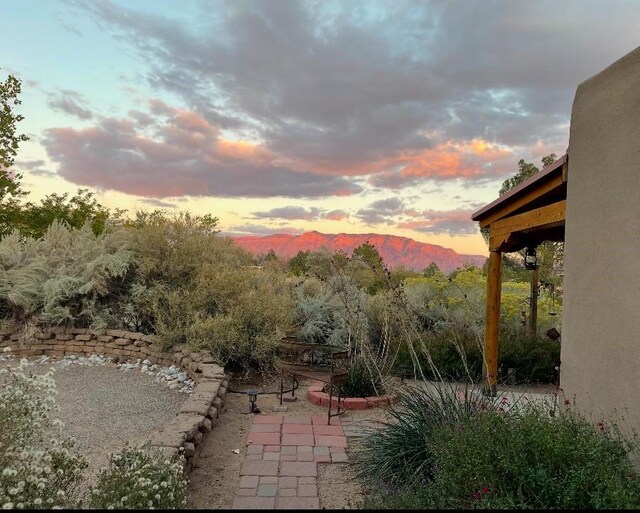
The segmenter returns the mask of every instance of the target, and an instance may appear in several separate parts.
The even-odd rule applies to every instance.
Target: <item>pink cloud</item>
[[[221,136],[220,129],[195,112],[178,109],[153,99],[149,104],[153,118],[137,111],[128,118],[103,118],[93,127],[79,129],[71,128],[51,128],[46,131],[43,143],[52,161],[59,163],[59,175],[77,184],[116,190],[137,195],[158,198],[187,195],[195,196],[256,197],[282,196],[301,197],[346,196],[359,192],[362,188],[352,181],[343,177],[325,175],[279,165],[277,156],[265,146],[247,141],[230,141]]]

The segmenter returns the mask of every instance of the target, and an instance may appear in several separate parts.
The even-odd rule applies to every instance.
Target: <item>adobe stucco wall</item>
[[[579,86],[573,104],[570,134],[565,246],[565,269],[561,360],[561,387],[568,398],[575,398],[579,409],[596,417],[603,414],[623,417],[623,426],[640,428],[640,47]]]

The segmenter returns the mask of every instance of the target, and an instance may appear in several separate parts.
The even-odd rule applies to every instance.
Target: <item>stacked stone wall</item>
[[[175,417],[164,424],[161,429],[151,435],[148,440],[150,446],[157,448],[170,457],[177,453],[182,459],[185,473],[189,473],[196,465],[206,437],[210,435],[219,418],[228,384],[224,369],[215,363],[210,354],[190,350],[184,344],[174,347],[169,351],[161,351],[155,345],[153,336],[122,330],[108,330],[102,335],[93,333],[88,329],[67,329],[54,327],[31,333],[6,329],[0,332],[0,354],[8,347],[12,355],[19,357],[32,357],[44,355],[62,358],[69,355],[88,356],[95,354],[112,357],[116,362],[140,359],[164,366],[176,365],[182,368],[196,384],[191,394]]]

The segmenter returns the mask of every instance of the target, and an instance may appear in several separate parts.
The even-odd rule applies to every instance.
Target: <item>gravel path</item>
[[[119,450],[126,444],[133,445],[144,440],[150,433],[159,428],[168,420],[176,415],[187,396],[154,382],[153,378],[140,372],[123,372],[111,365],[91,367],[87,366],[71,365],[57,371],[54,375],[58,390],[59,417],[65,424],[65,434],[76,439],[80,450],[86,455],[90,467],[98,469],[107,462],[108,453]]]
[[[154,376],[135,370],[123,371],[114,364],[96,365],[62,364],[57,361],[43,364],[36,363],[28,367],[26,371],[40,374],[51,367],[55,368],[54,377],[58,391],[57,400],[60,410],[56,416],[65,423],[64,434],[76,439],[78,449],[85,455],[89,466],[86,472],[88,484],[94,480],[101,467],[107,464],[109,453],[120,451],[126,444],[133,445],[142,442],[154,431],[159,428],[168,420],[176,415],[188,395],[154,381]],[[15,365],[17,360],[1,363]]]

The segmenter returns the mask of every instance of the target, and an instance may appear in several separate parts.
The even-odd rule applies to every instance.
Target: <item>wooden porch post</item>
[[[529,332],[534,335],[536,334],[537,330],[538,296],[539,270],[538,266],[536,269],[531,271],[530,296],[530,305],[529,328]]]
[[[485,336],[484,343],[484,361],[485,389],[486,393],[493,395],[496,391],[498,363],[500,307],[501,289],[501,252],[496,250],[490,250],[487,280],[486,309]]]

